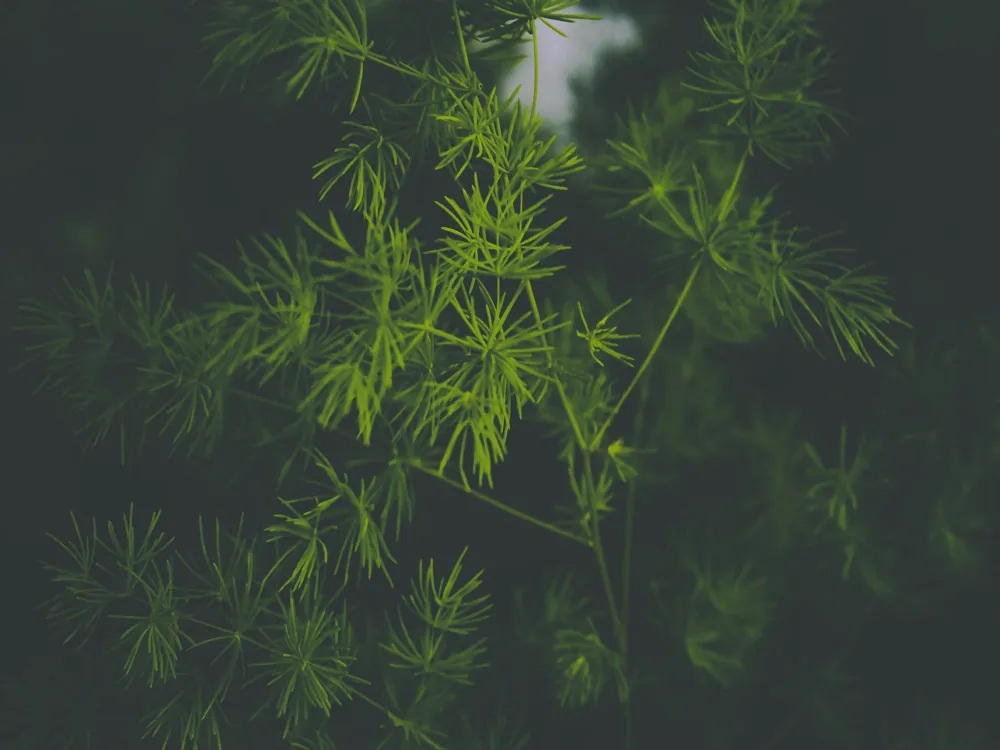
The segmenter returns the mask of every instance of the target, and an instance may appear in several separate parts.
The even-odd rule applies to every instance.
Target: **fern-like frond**
[[[825,329],[832,339],[839,354],[844,358],[848,349],[866,364],[875,365],[869,346],[873,345],[891,356],[898,347],[886,329],[893,325],[908,325],[891,309],[886,278],[867,273],[864,267],[849,267],[838,259],[851,251],[843,248],[813,249],[814,242],[796,240],[794,231],[775,230],[770,241],[770,252],[753,270],[761,287],[761,300],[776,323],[781,318],[786,319],[804,346],[819,352],[811,326]]]

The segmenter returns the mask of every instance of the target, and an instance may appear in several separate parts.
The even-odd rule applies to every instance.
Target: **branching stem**
[[[692,270],[671,312],[646,356],[641,365],[636,371],[631,381],[596,434],[593,443],[592,450],[600,446],[604,435],[648,367],[659,349],[666,334],[684,303],[700,270],[702,261],[700,259]]]
[[[543,344],[545,348],[547,360],[553,382],[556,388],[578,444],[585,453],[588,449],[587,445],[562,383],[555,371],[551,349],[549,348],[540,313],[530,279],[525,285],[533,315],[541,333]]]
[[[605,595],[607,599],[615,633],[619,646],[626,642],[623,623],[611,582],[609,571],[600,535],[600,526],[599,515],[596,500],[597,496],[596,485],[594,480],[590,454],[585,454],[585,479],[587,487],[587,495],[589,507],[591,531],[591,544],[594,549]]]
[[[465,485],[447,476],[437,469],[432,469],[424,465],[417,460],[411,460],[406,463],[414,468],[451,486],[464,492],[472,497],[513,516],[568,539],[586,546],[592,546],[588,540],[550,523],[537,518],[504,503],[486,494]]]

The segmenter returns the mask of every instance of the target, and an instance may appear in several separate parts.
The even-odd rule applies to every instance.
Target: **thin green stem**
[[[352,695],[362,700],[375,708],[381,712],[387,717],[397,726],[402,726],[398,723],[401,717],[397,717],[394,713],[377,701],[359,690],[352,691]],[[433,750],[446,750],[441,745],[436,742],[424,732],[415,727],[411,727],[411,729],[419,740],[424,743]]]
[[[266,651],[266,645],[242,632],[238,634],[234,631],[200,619],[192,616],[184,616],[185,620],[217,631],[226,635],[206,639],[194,642],[191,647],[194,648],[216,642],[226,640],[225,636],[229,636],[235,642],[240,643],[240,642],[249,644]]]
[[[688,295],[699,272],[702,263],[700,259],[692,270],[668,318],[658,334],[650,350],[620,398],[597,432],[590,449],[595,450],[600,446],[604,435],[619,412],[625,402],[651,363],[662,342]]]
[[[622,567],[622,621],[627,635],[630,608],[632,545],[633,541],[635,510],[635,482],[628,486],[626,497],[625,522],[625,534]],[[627,637],[625,644],[626,652],[622,654],[624,659],[627,655]]]
[[[629,483],[626,495],[624,547],[622,565],[622,619],[627,634],[629,619],[631,596],[631,571],[635,514],[635,505],[637,484],[633,481]],[[640,393],[640,404],[637,410],[633,434],[640,437],[649,396],[649,381],[645,380],[641,382]]]
[[[531,30],[533,57],[533,89],[531,107],[531,118],[535,117],[539,85],[539,57],[537,39],[537,31],[536,20],[532,19]]]
[[[341,48],[337,51],[345,57],[364,63],[368,61],[376,63],[407,76],[422,79],[429,78],[423,72],[405,64],[400,64],[392,59],[371,51],[362,52]],[[305,36],[298,39],[299,43],[304,46],[311,46],[324,47],[329,41],[327,36]]]
[[[622,637],[619,645],[622,664],[622,669],[628,673],[629,642],[628,637],[629,615],[632,604],[632,538],[635,531],[635,482],[630,482],[625,497],[625,549],[622,553]],[[628,701],[623,708],[625,712],[625,750],[631,750],[632,744],[632,701]]]
[[[584,454],[585,478],[590,516],[591,538],[590,543],[595,552],[603,588],[608,602],[616,638],[620,648],[625,640],[624,627],[614,593],[610,577],[609,570],[600,535],[600,526],[598,510],[596,502],[596,493],[590,454]]]
[[[530,279],[525,284],[529,301],[536,323],[541,331],[542,341],[545,349],[548,367],[552,374],[551,378],[556,388],[565,412],[569,421],[578,444],[586,454],[588,448],[580,427],[561,381],[555,373],[553,357],[547,341],[547,337],[544,331],[540,313]]]
[[[627,675],[629,655],[629,630],[631,599],[631,581],[637,483],[629,482],[626,495],[624,543],[622,566],[622,604],[621,608],[622,636],[620,647],[620,655],[623,669]],[[640,403],[635,421],[634,434],[640,437],[649,394],[649,380],[642,380],[640,388]],[[625,726],[625,750],[631,750],[632,732],[632,704],[630,700],[623,706]]]
[[[272,399],[247,391],[237,388],[228,388],[228,394],[240,397],[258,403],[294,413],[298,413],[294,405]]]
[[[471,65],[464,39],[464,33],[461,26],[460,18],[457,6],[457,0],[452,0],[452,5],[453,15],[455,22],[457,34],[465,66],[468,73],[472,73]]]
[[[410,466],[455,488],[460,490],[476,499],[500,510],[508,514],[563,537],[586,546],[591,546],[589,541],[555,525],[532,516],[472,488],[443,474],[440,470],[427,468],[417,459],[412,459],[405,462]]]

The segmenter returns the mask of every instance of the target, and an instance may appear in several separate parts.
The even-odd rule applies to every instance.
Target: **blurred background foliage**
[[[648,747],[966,749],[996,747],[995,690],[1000,602],[995,549],[1000,451],[1000,317],[995,290],[992,169],[999,155],[992,115],[998,5],[970,0],[844,0],[827,4],[817,21],[836,57],[833,83],[850,118],[832,159],[788,172],[755,161],[750,184],[762,194],[777,183],[776,207],[819,232],[837,231],[891,282],[897,310],[914,328],[900,333],[901,352],[875,368],[806,353],[788,331],[725,315],[693,298],[684,326],[671,333],[631,415],[640,453],[634,647],[638,658],[637,737]],[[19,360],[21,342],[11,329],[17,299],[45,295],[65,276],[129,272],[176,289],[180,299],[200,299],[193,263],[198,252],[231,263],[238,239],[288,231],[296,210],[321,206],[310,168],[340,141],[339,116],[321,96],[295,102],[260,72],[239,92],[201,83],[211,57],[201,48],[206,2],[98,0],[10,0],[0,14],[0,74],[6,102],[0,124],[0,191],[3,201],[1,343],[6,364]],[[113,444],[82,455],[74,426],[55,403],[32,397],[32,373],[5,369],[0,408],[4,433],[5,709],[22,721],[43,704],[67,732],[91,721],[129,725],[104,664],[89,652],[56,652],[36,607],[51,590],[37,559],[52,553],[43,533],[65,533],[69,511],[109,519],[133,501],[148,511],[162,507],[167,531],[189,536],[195,514],[264,518],[274,511],[273,477],[222,458],[200,464],[166,463],[154,452],[122,469]],[[431,550],[444,556],[470,545],[469,566],[484,569],[498,603],[490,648],[522,657],[532,649],[531,620],[516,615],[545,604],[552,625],[563,616],[550,582],[567,570],[591,587],[592,561],[519,522],[430,486],[399,549],[400,567]],[[577,81],[572,133],[585,157],[595,156],[615,133],[614,115],[655,96],[703,40],[704,4],[690,0],[611,0],[583,4],[585,11],[623,13],[635,20],[641,44],[602,54],[592,79]],[[629,295],[638,301],[617,317],[621,330],[641,334],[632,355],[649,345],[672,293],[670,273],[648,274],[649,235],[625,221],[604,221],[598,204],[572,190],[551,202],[569,218],[557,240],[574,247],[569,273],[547,290],[552,304],[606,310]],[[484,702],[517,700],[533,747],[614,747],[622,729],[612,696],[587,713],[551,714],[549,676],[531,683],[507,661],[493,656],[494,670],[475,690]],[[518,426],[495,493],[530,508],[566,495],[565,475],[538,425]],[[821,471],[836,462],[844,425],[847,461],[868,450],[853,480],[859,508],[845,529],[826,516]],[[431,202],[438,194],[432,174],[403,198],[433,237]],[[726,632],[730,651],[711,650],[698,636]],[[398,22],[372,12],[372,39]],[[611,514],[605,539],[619,539],[622,518]],[[342,207],[347,194],[338,187],[321,204]],[[708,173],[721,182],[730,168],[723,160]],[[139,740],[116,735],[127,748]]]

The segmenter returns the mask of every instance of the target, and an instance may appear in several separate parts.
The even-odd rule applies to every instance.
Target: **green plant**
[[[744,669],[746,656],[761,638],[770,616],[766,579],[751,576],[750,565],[744,564],[739,570],[713,574],[709,566],[700,566],[689,560],[695,579],[695,587],[690,599],[683,608],[684,618],[683,628],[686,653],[692,665],[725,685],[731,684]]]
[[[621,214],[639,219],[675,282],[649,336],[622,332],[611,321],[628,303],[605,305],[588,321],[581,300],[556,313],[542,286],[567,271],[574,253],[556,240],[566,218],[551,218],[550,202],[587,163],[571,144],[556,148],[532,105],[501,99],[478,75],[470,40],[508,45],[530,37],[537,85],[539,24],[588,20],[560,0],[428,3],[439,22],[436,42],[404,58],[372,36],[364,4],[337,0],[218,0],[215,68],[227,77],[271,58],[284,63],[287,91],[299,99],[342,76],[349,81],[348,114],[363,109],[365,120],[350,120],[340,148],[314,166],[325,198],[346,179],[349,225],[331,210],[320,220],[301,212],[293,244],[271,235],[240,248],[240,268],[204,259],[219,296],[204,307],[181,311],[167,292],[157,300],[138,282],[120,299],[110,278],[101,286],[90,273],[61,300],[21,305],[29,358],[42,370],[42,383],[83,414],[90,441],[116,436],[124,462],[151,428],[192,457],[208,458],[222,443],[250,434],[252,449],[283,450],[276,484],[308,479],[322,490],[285,500],[257,535],[198,527],[198,540],[172,549],[155,531],[158,513],[137,545],[132,513],[102,538],[95,524],[58,545],[69,559],[49,566],[63,589],[48,611],[75,636],[106,628],[118,636],[125,674],[157,689],[146,732],[164,747],[229,747],[225,715],[231,705],[270,719],[270,739],[303,748],[330,748],[348,731],[333,720],[344,703],[364,704],[373,747],[449,748],[461,695],[485,667],[485,640],[471,637],[490,612],[480,571],[462,581],[464,553],[442,579],[431,561],[422,563],[396,620],[368,617],[348,587],[392,583],[392,538],[414,514],[415,480],[428,478],[573,543],[592,556],[604,617],[561,587],[549,588],[543,619],[558,701],[576,708],[601,701],[613,681],[625,716],[625,748],[632,744],[633,537],[643,465],[642,408],[657,395],[647,386],[682,309],[697,323],[715,316],[717,338],[751,339],[782,320],[812,349],[824,328],[839,354],[874,364],[871,345],[892,354],[891,326],[903,323],[890,308],[883,279],[834,260],[840,256],[770,215],[774,196],[745,197],[744,174],[761,155],[784,165],[828,148],[835,112],[813,98],[823,59],[805,1],[734,0],[706,25],[717,52],[697,55],[688,85],[697,105],[682,108],[707,137],[666,147],[648,115],[632,113],[605,156]],[[771,614],[765,583],[743,568],[719,576],[699,567],[682,640],[693,666],[730,685]],[[489,495],[517,421],[532,417],[550,428],[570,482],[561,522]],[[441,234],[424,241],[417,222],[400,217],[405,189],[420,162],[428,158],[453,184],[438,202]],[[826,469],[811,491],[841,526],[857,502],[842,443],[840,468]],[[613,560],[605,538],[606,520],[623,510],[624,539]],[[734,154],[725,168],[713,170],[706,153]],[[636,361],[623,385],[615,368]],[[646,347],[640,357],[625,352],[638,338]]]
[[[808,160],[816,150],[826,154],[831,146],[830,128],[842,129],[840,113],[816,97],[814,88],[830,58],[816,42],[818,35],[812,24],[815,10],[821,2],[806,0],[738,0],[721,5],[722,18],[706,19],[705,24],[714,46],[714,51],[693,54],[693,82],[686,84],[691,89],[708,97],[705,110],[722,112],[727,116],[720,131],[725,134],[739,133],[751,155],[756,148],[782,166]]]
[[[947,483],[937,492],[932,504],[932,513],[929,526],[929,540],[935,554],[946,563],[947,567],[961,578],[973,579],[982,573],[986,557],[983,546],[983,536],[991,526],[989,513],[982,503],[983,484],[989,461],[980,456],[965,458],[950,455]]]
[[[873,461],[870,448],[866,447],[864,435],[858,442],[853,458],[848,463],[847,448],[847,425],[841,425],[839,444],[838,461],[835,466],[826,466],[815,447],[809,443],[804,444],[804,449],[812,464],[813,476],[814,481],[807,491],[807,495],[810,501],[818,501],[819,508],[825,511],[826,521],[832,521],[840,531],[847,531],[849,513],[857,512],[859,503],[858,494],[862,481],[870,471]]]

